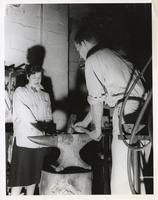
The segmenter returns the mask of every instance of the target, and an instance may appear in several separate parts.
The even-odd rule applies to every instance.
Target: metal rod
[[[140,194],[141,190],[140,192],[140,163],[139,158],[140,160],[140,154],[139,156],[140,152],[136,151],[133,151],[133,166],[134,164],[133,169],[133,177],[134,181],[133,179],[134,183],[135,191],[138,193],[136,194]]]

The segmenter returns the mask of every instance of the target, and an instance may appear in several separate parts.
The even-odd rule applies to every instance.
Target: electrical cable
[[[138,75],[129,89],[128,87],[127,90],[125,91],[127,91],[124,96],[124,100],[121,107],[120,111],[119,120],[119,128],[121,137],[125,145],[129,148],[134,150],[138,148],[137,146],[133,146],[133,144],[129,144],[126,140],[126,138],[123,133],[122,126],[122,122],[124,111],[124,109],[129,97],[130,97],[130,95],[138,81],[139,81],[139,79],[143,77],[143,75],[145,72],[147,68],[151,62],[152,58],[150,57],[143,69]],[[148,144],[145,145],[145,146],[146,147]],[[136,132],[136,129],[135,130]]]
[[[122,122],[124,111],[125,106],[130,96],[130,95],[134,88],[136,84],[143,76],[143,75],[151,62],[152,58],[150,57],[140,74],[138,74],[138,75],[134,81],[132,85],[131,84],[131,83],[128,84],[124,97],[124,100],[121,107],[119,119],[119,126],[120,134],[123,140],[124,144],[128,147],[127,160],[127,167],[128,179],[131,191],[134,194],[138,194],[134,187],[132,179],[131,170],[131,165],[130,167],[131,161],[131,156],[132,150],[136,151],[140,151],[142,150],[150,144],[150,142],[149,142],[145,145],[141,146],[143,147],[138,147],[137,145],[133,146],[133,143],[134,137],[136,133],[138,127],[146,109],[150,102],[152,97],[152,91],[150,91],[146,100],[146,101],[143,106],[140,113],[132,130],[131,137],[131,138],[128,144],[125,137],[123,133],[122,126]],[[130,86],[131,85],[131,88]]]
[[[138,127],[145,112],[151,100],[152,96],[152,91],[150,91],[147,98],[141,111],[139,115],[132,131],[131,136],[129,143],[129,144],[133,144],[132,143],[134,139],[134,137],[136,133],[136,131]],[[142,150],[152,142],[148,142],[145,146],[134,149],[135,151],[139,151]]]
[[[152,91],[151,90],[144,105],[139,115],[134,127],[131,135],[131,140],[130,138],[129,144],[132,144],[134,139],[135,134],[138,126],[142,118],[145,111],[151,100],[152,95]],[[130,148],[128,148],[127,159],[127,169],[128,179],[130,187],[131,190],[133,194],[137,194],[137,192],[136,192],[134,187],[133,184],[131,173],[131,165],[130,167],[131,161],[132,149]],[[133,150],[135,151],[139,151],[143,149],[144,149],[144,145],[143,147],[139,147],[136,149]],[[146,148],[146,145],[150,144],[148,142],[145,146]]]

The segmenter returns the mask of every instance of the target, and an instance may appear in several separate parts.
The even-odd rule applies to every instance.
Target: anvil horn
[[[54,136],[50,135],[52,136],[28,136],[28,139],[33,142],[37,144],[43,145],[49,147],[57,147],[58,140],[58,136]]]

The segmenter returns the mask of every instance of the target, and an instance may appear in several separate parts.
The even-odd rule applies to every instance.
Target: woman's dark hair
[[[31,74],[34,74],[38,72],[42,72],[43,74],[43,68],[41,66],[37,65],[33,65],[29,64],[28,66],[27,64],[25,68],[26,74],[29,78]]]

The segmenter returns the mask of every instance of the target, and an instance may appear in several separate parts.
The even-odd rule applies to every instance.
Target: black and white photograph
[[[31,195],[31,198],[38,195],[73,195],[88,195],[92,196],[99,195],[154,195],[155,174],[154,157],[154,135],[153,120],[154,116],[153,93],[153,73],[155,65],[153,63],[153,25],[152,18],[153,6],[152,2],[136,3],[96,3],[20,3],[5,3],[4,16],[4,73],[5,123],[5,193],[6,197],[13,196]]]

